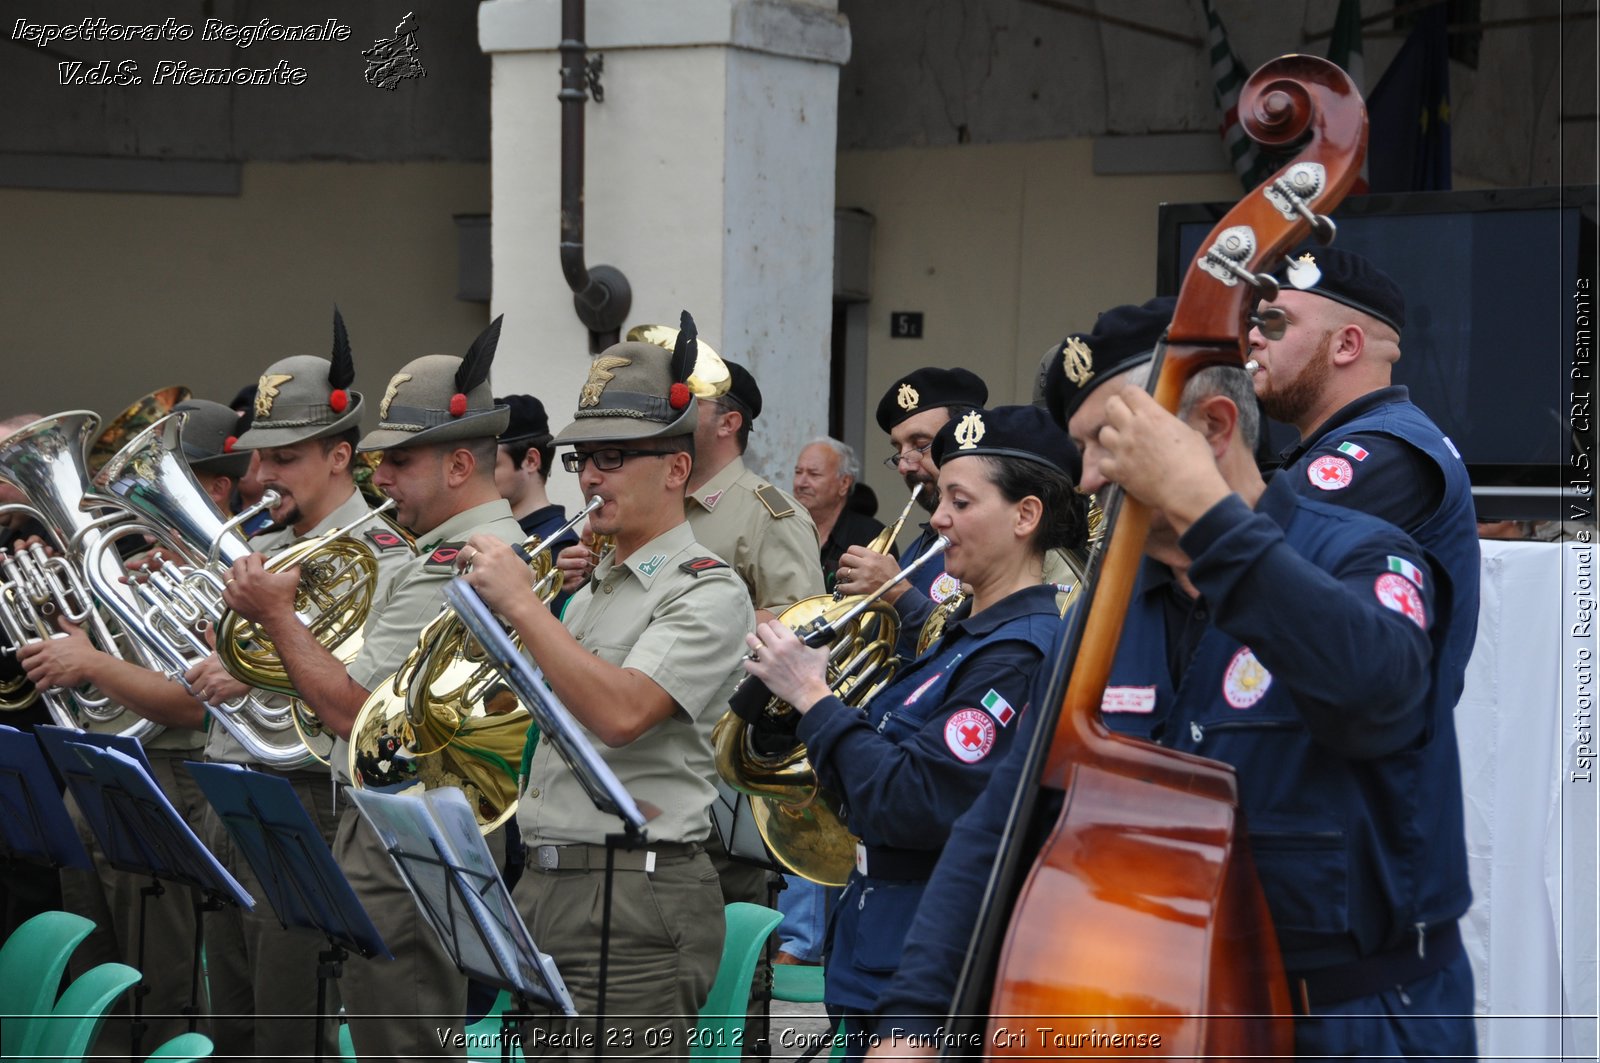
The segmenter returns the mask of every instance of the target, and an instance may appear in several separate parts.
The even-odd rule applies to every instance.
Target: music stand
[[[57,785],[33,735],[10,727],[0,726],[0,859],[24,861],[59,869],[92,870],[92,862],[68,816]]]
[[[326,843],[287,780],[268,773],[251,771],[236,764],[185,762],[191,774],[255,874],[282,927],[324,934],[330,948],[318,955],[317,1019],[312,1058],[322,1060],[322,1027],[327,1015],[327,983],[342,976],[342,963],[352,951],[368,959],[394,959],[334,858]]]
[[[513,994],[516,1004],[502,1018],[502,1057],[509,1060],[515,1024],[533,1000],[570,1018],[578,1015],[553,959],[539,950],[510,897],[463,792],[455,788],[440,788],[420,794],[390,794],[353,788],[347,794],[382,842],[416,902],[460,972]]]
[[[131,754],[120,747],[131,739],[40,726],[34,731],[50,760],[73,793],[110,866],[124,872],[151,877],[152,885],[141,891],[137,962],[143,978],[147,899],[163,894],[162,881],[174,882],[197,890],[194,906],[195,927],[190,1002],[186,1009],[191,1033],[197,1028],[200,977],[202,964],[202,913],[230,902],[251,908],[255,901],[206,848],[152,779],[141,749]],[[143,1031],[142,992],[135,990],[130,1050],[138,1058]]]

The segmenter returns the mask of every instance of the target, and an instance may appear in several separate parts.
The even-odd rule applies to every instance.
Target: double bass
[[[1142,555],[1150,514],[1132,498],[1107,505],[1109,531],[1103,552],[1092,564],[1086,607],[1074,613],[1056,660],[1052,699],[1047,699],[967,958],[950,1027],[970,1044],[978,1031],[960,1015],[989,1015],[982,1042],[993,1055],[1075,1054],[1216,1058],[1290,1056],[1294,1052],[1288,993],[1274,931],[1240,821],[1235,774],[1230,766],[1114,734],[1100,721],[1099,710]],[[1237,204],[1216,226],[1188,269],[1163,348],[1157,348],[1152,394],[1165,409],[1176,412],[1185,382],[1209,365],[1243,365],[1253,306],[1278,290],[1267,269],[1312,231],[1326,242],[1335,228],[1327,217],[1355,181],[1365,152],[1366,112],[1356,87],[1339,67],[1315,57],[1292,55],[1273,60],[1250,77],[1239,97],[1239,121],[1255,140],[1295,158]],[[1048,1038],[1010,1036],[1013,1031],[1048,1025]],[[1049,824],[1043,812],[1055,805],[1059,794],[1060,813]]]

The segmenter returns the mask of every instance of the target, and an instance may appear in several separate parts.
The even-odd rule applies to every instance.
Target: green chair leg
[[[701,1011],[689,1054],[691,1060],[739,1060],[743,1054],[743,1032],[746,1021],[751,983],[758,958],[767,937],[783,918],[775,909],[743,902],[734,902],[725,907],[726,931],[723,952],[716,978]]]
[[[77,946],[93,929],[93,922],[75,914],[61,911],[49,911],[38,914],[20,925],[0,948],[0,998],[4,1011],[13,1016],[0,1023],[0,1059],[20,1058],[28,1029],[38,1020],[52,1011],[68,960]]]

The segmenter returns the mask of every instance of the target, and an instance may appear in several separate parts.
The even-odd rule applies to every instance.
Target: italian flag
[[[1003,726],[1007,725],[1016,714],[1014,709],[1004,697],[991,688],[981,700],[982,706]]]
[[[1367,450],[1354,443],[1346,441],[1341,443],[1338,447],[1338,451],[1350,457],[1359,462],[1364,460],[1369,454]]]
[[[1420,588],[1423,586],[1424,581],[1422,572],[1419,568],[1403,558],[1389,555],[1387,559],[1388,570],[1401,575]]]

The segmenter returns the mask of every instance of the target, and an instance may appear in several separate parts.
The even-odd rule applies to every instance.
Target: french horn
[[[729,709],[712,730],[717,772],[731,788],[751,796],[750,806],[757,829],[774,857],[792,872],[822,885],[844,886],[855,860],[855,839],[842,820],[838,795],[820,785],[804,744],[796,737],[797,714],[793,707],[771,695],[764,685],[748,675],[733,692]],[[894,609],[879,600],[891,587],[943,552],[949,541],[940,535],[925,552],[869,595],[836,599],[831,595],[812,596],[789,607],[777,618],[810,647],[828,646],[827,681],[835,696],[849,706],[861,708],[892,679],[900,663],[894,652],[900,625]]]
[[[515,812],[517,770],[532,718],[452,608],[447,607],[427,625],[402,667],[389,679],[378,684],[360,710],[350,730],[348,772],[354,786],[375,789],[454,786],[462,788],[485,834],[504,823]],[[604,504],[597,496],[574,519],[545,538],[531,537],[522,544],[536,593],[548,603],[560,589],[560,570],[555,567],[551,546]]]

